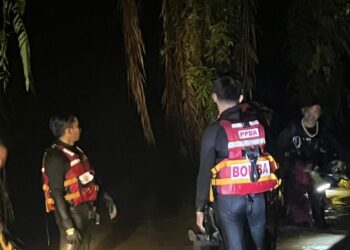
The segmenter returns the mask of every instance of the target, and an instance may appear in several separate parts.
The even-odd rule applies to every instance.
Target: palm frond
[[[30,50],[28,37],[20,11],[17,4],[13,4],[10,6],[10,10],[12,15],[10,16],[13,16],[12,21],[13,28],[17,36],[18,44],[20,50],[20,54],[22,59],[23,68],[25,79],[25,85],[27,92],[31,86],[33,82],[32,71],[31,73],[30,54]]]
[[[10,75],[10,73],[8,69],[8,61],[6,53],[7,49],[7,41],[6,34],[4,34],[1,30],[0,32],[0,88],[1,86],[3,90],[5,90],[9,81]]]
[[[15,1],[17,8],[18,11],[21,16],[23,16],[25,11],[26,4],[26,0],[15,0]]]
[[[0,28],[0,87],[1,87],[5,90],[9,81],[10,75],[8,68],[8,64],[7,53],[6,55],[8,44],[6,28],[8,21],[8,10],[7,12],[8,7],[8,3],[7,1],[3,1],[1,7],[2,5],[2,16]]]
[[[4,168],[0,170],[0,219],[3,224],[4,222],[4,225],[8,225],[9,223],[13,222],[14,218],[14,216],[12,206],[8,195],[7,186],[7,180],[5,170],[5,168]]]
[[[25,28],[22,17],[24,11],[25,5],[25,0],[18,0],[18,2],[10,0],[2,0],[2,17],[0,31],[0,84],[3,89],[6,89],[10,77],[10,73],[8,69],[7,49],[8,43],[7,37],[11,34],[9,31],[11,25],[11,29],[15,32],[18,42],[18,46],[20,50],[25,80],[25,87],[27,91],[32,87],[33,80],[30,63],[30,53],[28,37]]]
[[[164,46],[162,51],[165,68],[165,88],[163,98],[163,104],[168,115],[181,121],[185,140],[193,144],[197,143],[206,125],[213,120],[217,111],[211,99],[212,87],[212,82],[217,74],[233,70],[240,72],[245,82],[245,88],[251,94],[255,79],[255,65],[258,61],[256,53],[255,24],[256,0],[249,0],[248,4],[246,0],[221,0],[213,1],[193,0],[189,1],[183,0],[175,1],[163,0],[162,12],[164,33]],[[240,43],[246,45],[240,47]]]
[[[137,10],[137,6],[135,0],[123,0],[121,1],[124,41],[126,54],[127,74],[129,86],[130,88],[137,106],[137,109],[141,117],[141,121],[146,139],[150,143],[154,144],[155,141],[148,113],[146,100],[144,90],[145,78],[145,74],[143,56],[145,53],[144,45],[140,30]]]
[[[181,12],[182,1],[163,0],[161,15],[163,19],[164,40],[163,51],[163,59],[165,66],[165,86],[162,101],[167,117],[174,119],[181,119],[182,109],[182,97],[181,78],[183,75],[183,67],[181,59],[182,57],[182,50],[177,48],[181,47],[179,39],[180,31],[182,25]]]

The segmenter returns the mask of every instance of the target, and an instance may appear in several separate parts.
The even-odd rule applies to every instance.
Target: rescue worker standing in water
[[[74,250],[79,249],[88,243],[88,233],[90,225],[90,220],[94,213],[94,204],[98,195],[98,187],[95,176],[95,173],[83,151],[74,144],[80,139],[81,131],[77,117],[72,115],[63,115],[50,118],[50,129],[56,140],[48,150],[44,154],[42,171],[43,173],[43,187],[47,212],[54,211],[55,216],[60,233],[60,250]],[[107,192],[103,194],[112,220],[116,215],[116,208],[113,201]]]
[[[220,229],[223,236],[225,249],[230,250],[246,250],[244,231],[246,220],[256,247],[260,250],[264,248],[264,234],[266,221],[264,192],[271,190],[278,185],[278,180],[273,173],[277,167],[276,163],[273,159],[265,150],[265,134],[264,129],[257,119],[256,112],[247,105],[239,105],[243,98],[242,93],[242,82],[238,76],[224,76],[214,81],[214,88],[213,99],[219,110],[219,117],[206,129],[202,138],[200,157],[200,167],[197,178],[196,203],[196,223],[200,230],[204,232],[204,208],[210,201],[214,201],[215,214],[218,219]]]

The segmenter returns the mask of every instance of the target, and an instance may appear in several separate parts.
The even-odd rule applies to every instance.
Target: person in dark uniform
[[[302,105],[302,118],[292,121],[280,134],[277,143],[282,155],[281,160],[281,173],[285,181],[285,198],[287,206],[287,214],[289,223],[300,225],[313,225],[318,228],[324,228],[327,226],[324,215],[325,197],[325,192],[317,191],[316,179],[312,177],[312,173],[322,172],[327,173],[327,164],[333,160],[340,157],[344,154],[342,148],[331,134],[320,124],[319,119],[321,115],[322,108],[319,101],[313,97],[309,100],[305,100],[305,104]],[[312,210],[313,222],[309,214],[310,205]],[[309,199],[309,203],[305,195],[307,192]]]
[[[239,77],[234,75],[220,77],[214,83],[213,99],[217,106],[219,111],[218,119],[211,124],[205,131],[201,141],[200,166],[197,178],[196,201],[196,223],[200,230],[204,233],[204,208],[214,197],[214,207],[220,230],[223,236],[225,249],[232,250],[241,250],[246,249],[245,242],[245,226],[247,221],[254,242],[257,249],[264,249],[264,233],[266,224],[265,211],[265,201],[264,192],[270,190],[276,186],[278,182],[273,173],[273,166],[275,162],[264,151],[265,139],[264,129],[257,119],[256,111],[247,105],[240,104],[243,98],[242,93],[242,84]]]
[[[60,250],[80,249],[87,245],[89,236],[90,222],[93,218],[95,214],[95,202],[99,194],[99,190],[94,171],[84,153],[76,144],[80,137],[81,131],[77,117],[73,115],[65,115],[61,116],[55,116],[50,119],[50,128],[52,133],[56,139],[50,148],[46,150],[43,160],[43,166],[42,170],[43,174],[44,189],[47,212],[54,211],[57,223],[60,233]],[[104,192],[103,194],[109,211],[110,219],[114,219],[116,215],[116,207],[111,196]]]

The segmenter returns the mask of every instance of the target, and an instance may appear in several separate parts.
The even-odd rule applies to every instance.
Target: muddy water
[[[289,226],[281,226],[277,245],[277,249],[282,250],[323,250],[328,249],[335,243],[344,238],[350,231],[350,190],[340,189],[334,189],[332,190],[327,190],[327,200],[328,202],[326,210],[326,220],[329,225],[329,229],[319,230],[308,228],[304,228]]]
[[[100,227],[92,243],[92,247],[97,250],[112,249],[131,250],[138,249],[170,250],[175,249],[194,249],[187,237],[187,229],[195,227],[193,226],[194,219],[190,200],[185,198],[179,207],[177,213],[170,213],[167,215],[166,211],[162,211],[162,208],[158,209],[152,206],[158,202],[151,198],[148,204],[147,215],[139,221],[138,225],[130,229],[131,225],[128,226],[127,218],[120,217],[115,223],[110,224]],[[350,218],[350,192],[345,190],[339,190],[328,193],[329,201],[326,212],[326,218],[331,228],[324,230],[318,230],[310,228],[304,228],[289,226],[281,226],[279,230],[279,236],[277,246],[277,250],[325,250],[343,238],[347,232],[350,232],[350,226],[348,222]],[[128,235],[124,232],[130,230]],[[340,195],[343,198],[339,199]]]

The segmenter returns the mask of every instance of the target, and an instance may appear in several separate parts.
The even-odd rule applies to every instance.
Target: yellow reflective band
[[[245,184],[252,183],[250,180],[246,179],[239,179],[241,180],[234,179],[236,180],[230,179],[212,179],[210,184],[209,195],[209,201],[211,202],[215,201],[214,200],[213,186],[227,185],[234,184]],[[276,189],[281,185],[282,181],[282,180],[277,178],[277,176],[273,173],[272,173],[268,176],[266,176],[259,178],[259,181],[265,181],[272,180],[276,180],[276,185],[271,189]]]
[[[209,201],[212,202],[214,201],[214,197],[212,185],[210,185],[209,196]]]
[[[79,197],[80,197],[80,193],[79,192],[75,192],[75,193],[65,195],[65,199],[66,201],[70,201],[75,199]]]
[[[54,205],[54,200],[51,198],[46,198],[45,201],[46,212],[48,213],[51,212],[52,208],[52,205]],[[49,208],[51,205],[51,209]]]
[[[47,198],[46,201],[46,203],[50,205],[54,204],[54,200],[51,198]]]
[[[222,168],[231,166],[237,164],[243,164],[245,163],[250,164],[249,160],[245,159],[241,159],[243,160],[224,160],[219,163],[213,168],[211,170],[212,174],[215,176]],[[277,169],[278,167],[277,163],[271,155],[267,155],[269,156],[263,156],[258,158],[257,162],[262,161],[267,161]]]
[[[67,187],[79,181],[78,180],[77,178],[71,178],[73,179],[69,179],[64,182],[64,187]]]
[[[44,191],[49,191],[49,186],[47,184],[43,184],[43,187],[42,187]]]

